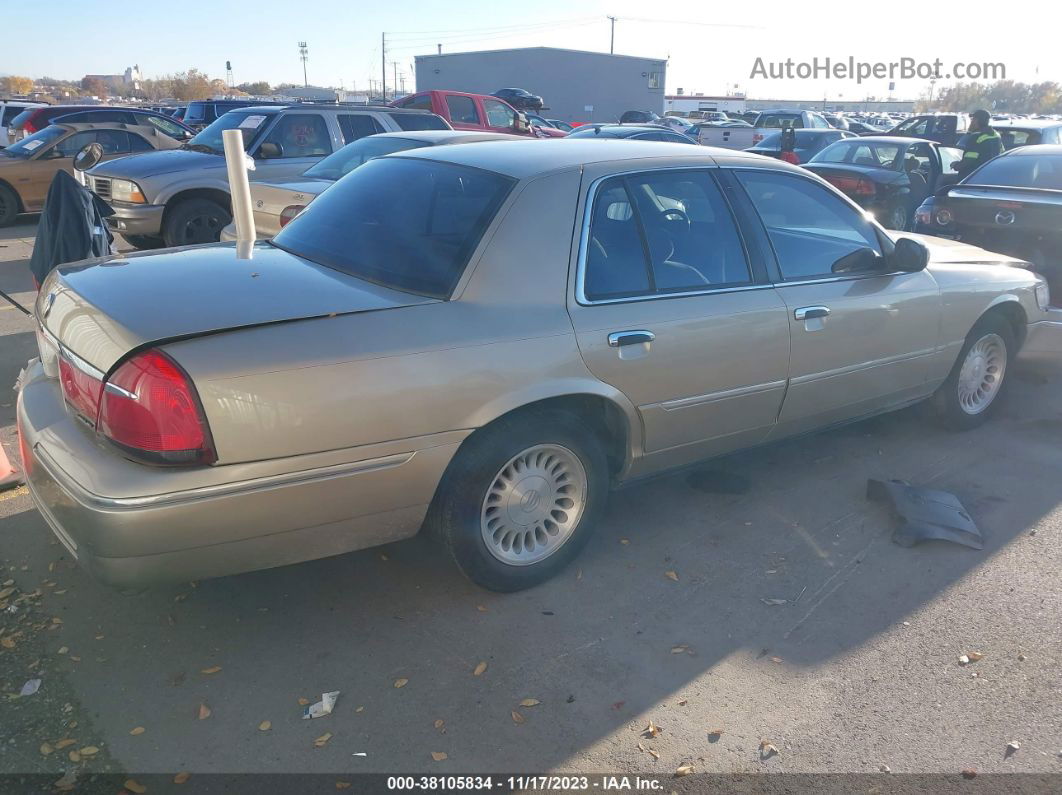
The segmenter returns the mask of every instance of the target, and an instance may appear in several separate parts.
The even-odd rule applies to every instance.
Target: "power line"
[[[518,31],[518,32],[458,39],[442,40],[431,39],[419,44],[404,44],[400,46],[388,48],[393,51],[421,50],[429,48],[435,44],[444,44],[448,46],[452,46],[478,42],[504,40],[514,38],[538,31]],[[600,19],[595,19],[584,22],[578,23],[572,23],[568,25],[551,25],[550,30],[562,30],[602,23]]]
[[[434,37],[447,34],[459,34],[464,35],[524,28],[538,27],[593,20],[598,17],[581,17],[549,22],[523,23],[505,26],[496,26],[480,28],[468,28],[441,30],[407,31],[392,32],[393,36],[400,38],[417,34],[422,34],[427,37]]]

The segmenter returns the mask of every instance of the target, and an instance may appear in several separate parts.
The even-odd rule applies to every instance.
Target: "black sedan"
[[[687,144],[699,145],[697,141],[687,136],[658,125],[642,125],[624,124],[625,125],[581,125],[566,137],[571,138],[628,139],[672,142]]]
[[[530,111],[538,111],[542,110],[544,106],[543,97],[532,94],[524,89],[518,88],[502,88],[492,95],[504,101],[517,110]]]
[[[1029,145],[1011,150],[981,166],[956,185],[951,185],[925,200],[916,212],[914,231],[953,238],[1028,261],[1046,278],[1054,296],[1062,296],[1062,145]]]
[[[880,136],[850,138],[833,143],[813,157],[805,167],[824,178],[874,215],[887,228],[907,230],[915,211],[924,200],[943,185],[956,182],[959,178],[953,167],[962,158],[962,150],[943,146],[936,142],[909,138]]]
[[[798,164],[803,164],[808,162],[817,154],[831,144],[843,139],[855,137],[852,133],[839,129],[816,129],[800,129],[795,131],[795,146],[794,151]],[[781,159],[781,139],[782,135],[780,131],[769,134],[755,146],[744,150],[748,152]]]

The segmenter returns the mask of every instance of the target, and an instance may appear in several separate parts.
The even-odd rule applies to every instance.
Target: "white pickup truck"
[[[787,110],[762,110],[752,127],[736,127],[701,125],[698,130],[697,139],[700,144],[725,148],[743,150],[755,146],[769,134],[785,127],[829,129],[831,126],[822,114],[813,111]]]

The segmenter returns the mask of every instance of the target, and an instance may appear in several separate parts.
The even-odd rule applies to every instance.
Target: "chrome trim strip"
[[[39,321],[37,325],[39,330],[56,348],[59,354],[84,373],[93,377],[102,382],[104,380],[106,373],[100,370],[83,359],[69,349],[52,333]]]
[[[37,461],[43,465],[49,474],[68,493],[87,506],[104,510],[152,508],[195,501],[205,499],[245,494],[268,489],[342,477],[398,467],[414,458],[416,451],[290,473],[286,473],[230,483],[207,486],[176,492],[140,497],[115,498],[101,496],[87,491],[73,480],[47,453],[40,444],[35,444],[34,451]]]
[[[719,401],[737,397],[742,397],[785,388],[787,382],[783,379],[776,381],[742,387],[701,395],[667,401],[657,404],[666,411],[670,411]]]
[[[790,385],[799,385],[831,377],[848,374],[900,362],[913,360],[933,355],[939,351],[936,347],[913,352],[860,363],[817,373],[808,374],[790,379]]]
[[[127,390],[111,382],[106,382],[104,385],[104,391],[110,392],[132,400],[138,400],[138,395]]]

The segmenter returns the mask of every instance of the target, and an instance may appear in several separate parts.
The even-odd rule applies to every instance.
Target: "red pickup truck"
[[[430,90],[403,97],[391,103],[393,107],[428,110],[447,120],[455,130],[477,130],[513,134],[538,138],[559,137],[566,135],[563,131],[530,125],[525,116],[500,99],[491,96],[444,90]]]

